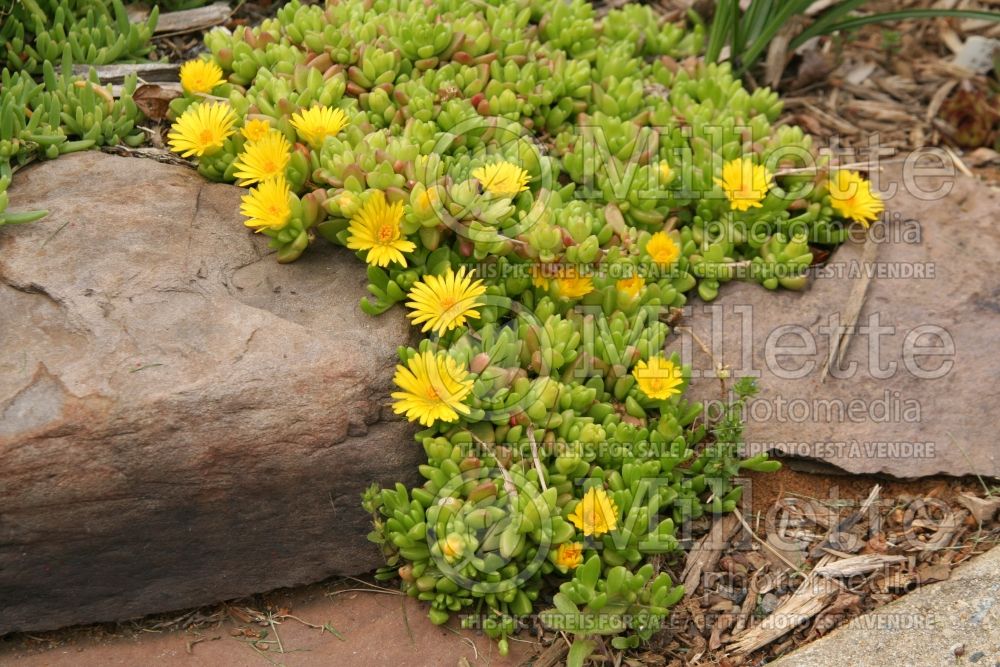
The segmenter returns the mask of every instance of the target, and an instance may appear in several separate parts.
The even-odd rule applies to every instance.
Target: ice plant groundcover
[[[360,306],[374,317],[399,303],[423,337],[417,347],[400,348],[391,409],[417,425],[416,441],[426,454],[422,487],[371,488],[362,499],[387,562],[378,577],[398,580],[406,594],[428,602],[430,620],[443,624],[455,613],[499,641],[500,651],[529,614],[574,638],[568,662],[578,664],[602,647],[635,648],[657,631],[683,594],[664,566],[680,554],[678,532],[699,515],[732,511],[740,500],[739,471],[777,469],[764,455],[741,459],[741,407],[756,389],[747,379],[731,383],[731,403],[715,421],[685,395],[691,369],[663,351],[678,312],[693,294],[711,301],[727,280],[750,280],[770,289],[805,287],[813,247],[840,244],[854,222],[866,226],[882,214],[882,203],[859,173],[825,168],[801,128],[775,125],[782,102],[766,88],[748,92],[727,67],[699,61],[706,31],[694,14],[683,24],[667,23],[648,6],[626,5],[599,18],[587,1],[344,0],[320,6],[289,2],[258,27],[208,32],[205,54],[180,68],[184,95],[171,103],[170,149],[194,161],[205,178],[247,186],[241,210],[249,227],[269,237],[278,262],[291,262],[323,239],[350,248],[367,266],[370,294]],[[55,47],[46,41],[19,71],[4,70],[0,106],[0,193],[27,149],[47,157],[100,144],[143,141],[129,79],[117,99],[95,79],[71,77],[72,47],[65,45],[57,72]],[[38,214],[7,214],[0,222],[24,222]]]

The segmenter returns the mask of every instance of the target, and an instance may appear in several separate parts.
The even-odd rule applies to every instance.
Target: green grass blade
[[[828,33],[828,26],[833,25],[840,19],[856,9],[864,5],[866,0],[843,0],[832,6],[820,14],[812,24],[792,40],[790,47],[794,49],[809,39],[817,35]]]
[[[738,18],[738,0],[720,0],[717,6],[710,31],[706,53],[706,62],[717,62],[722,49],[732,36],[733,24]]]
[[[780,4],[779,9],[768,16],[759,34],[743,52],[741,72],[752,66],[768,47],[770,43],[781,29],[793,16],[802,14],[811,3],[806,0],[789,0]]]
[[[730,40],[729,42],[731,47],[730,60],[735,61],[736,55],[742,52],[744,35],[742,29],[745,16],[741,11],[738,0],[736,0],[736,5]]]
[[[944,17],[996,21],[1000,21],[1000,12],[995,12],[968,10],[922,9],[913,9],[890,12],[854,18],[837,23],[828,28],[827,33],[852,29],[875,23],[915,19]]]
[[[752,0],[747,12],[744,17],[744,22],[746,26],[744,31],[745,37],[744,43],[754,41],[760,34],[769,18],[772,14],[774,9],[774,0]]]

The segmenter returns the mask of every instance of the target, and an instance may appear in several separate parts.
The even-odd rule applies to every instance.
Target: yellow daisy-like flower
[[[264,181],[257,187],[242,197],[241,214],[248,218],[245,222],[246,226],[256,228],[258,232],[265,229],[280,230],[287,225],[291,216],[290,189],[283,174]]]
[[[424,351],[413,356],[406,366],[397,365],[393,382],[402,390],[391,393],[391,397],[396,400],[393,405],[393,411],[397,414],[405,414],[409,421],[418,421],[425,426],[432,426],[436,421],[453,422],[470,412],[470,408],[462,402],[472,391],[473,381],[467,378],[468,372],[443,351],[436,355],[430,351]]]
[[[559,544],[555,557],[555,565],[565,570],[570,570],[576,568],[583,563],[583,544],[578,542]]]
[[[645,286],[645,282],[644,278],[636,273],[630,277],[616,281],[616,288],[633,299],[642,291]]]
[[[862,224],[865,228],[869,227],[870,223],[877,220],[885,208],[884,203],[872,190],[872,184],[855,171],[838,170],[831,176],[828,187],[831,199],[831,206],[840,214]]]
[[[226,139],[234,132],[233,128],[236,118],[234,111],[227,103],[199,103],[188,108],[173,125],[168,136],[168,142],[172,150],[179,153],[184,157],[211,155],[221,148]]]
[[[660,356],[652,356],[648,362],[639,360],[632,372],[641,391],[650,398],[658,400],[664,400],[681,393],[680,385],[683,383],[682,370],[671,361]]]
[[[273,130],[268,132],[259,140],[248,143],[243,152],[237,158],[234,164],[234,174],[239,180],[238,185],[247,185],[266,180],[280,174],[284,174],[291,157],[291,145],[287,138],[280,132]]]
[[[347,117],[344,111],[340,109],[332,109],[323,105],[318,105],[292,115],[291,123],[297,133],[298,137],[314,148],[320,147],[327,136],[336,136],[348,123]]]
[[[466,267],[461,267],[456,274],[450,267],[443,276],[426,275],[421,282],[414,284],[409,294],[411,300],[406,305],[414,311],[406,316],[412,319],[415,326],[423,323],[422,332],[431,330],[440,335],[465,324],[467,319],[479,319],[480,313],[475,309],[485,303],[480,297],[487,291],[481,279],[473,281],[471,272],[466,273]]]
[[[400,225],[403,215],[403,206],[401,202],[387,204],[383,191],[374,191],[352,218],[348,230],[347,248],[354,250],[367,250],[366,262],[381,267],[387,266],[394,261],[406,267],[406,259],[403,253],[415,251],[416,245],[403,237]]]
[[[656,264],[664,267],[672,264],[680,257],[680,248],[667,233],[661,231],[652,235],[646,246],[646,252]]]
[[[568,518],[585,536],[598,536],[610,532],[616,528],[618,519],[618,508],[605,490],[601,488],[591,487]]]
[[[211,92],[215,87],[224,82],[222,69],[213,62],[198,59],[186,62],[180,67],[179,74],[181,85],[186,92],[194,94],[202,93],[206,94]]]
[[[258,141],[270,132],[271,126],[269,122],[265,120],[256,119],[247,121],[241,131],[242,135],[247,141],[252,142]]]
[[[533,286],[540,289],[548,289],[550,282],[549,275],[543,265],[534,263],[529,266],[529,273],[531,277],[531,281]]]
[[[560,297],[567,299],[579,299],[593,291],[594,287],[591,276],[579,276],[572,271],[556,278],[556,284]]]
[[[763,206],[761,202],[766,195],[772,184],[773,176],[765,166],[754,164],[750,159],[738,158],[724,164],[721,178],[714,181],[724,190],[732,209],[745,212],[751,208],[759,208]]]
[[[480,167],[472,171],[472,176],[477,179],[485,190],[494,195],[504,197],[512,197],[528,189],[527,184],[531,178],[525,170],[515,165],[505,161],[502,161]]]

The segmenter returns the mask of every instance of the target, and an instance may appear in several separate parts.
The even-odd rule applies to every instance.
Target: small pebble
[[[760,607],[763,612],[768,615],[772,613],[778,606],[780,602],[779,598],[771,593],[766,593],[760,601]]]

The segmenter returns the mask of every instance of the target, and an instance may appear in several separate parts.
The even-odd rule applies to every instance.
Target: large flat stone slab
[[[995,548],[954,570],[949,580],[922,587],[883,607],[856,618],[832,633],[793,652],[771,664],[777,667],[828,667],[836,665],[850,665],[860,667],[881,667],[888,665],[903,667],[928,667],[972,664],[992,667],[1000,661],[1000,549]]]
[[[461,629],[455,620],[445,627],[433,625],[428,618],[426,604],[400,594],[392,595],[351,582],[339,585],[361,590],[342,592],[320,585],[262,595],[271,610],[287,610],[298,619],[316,626],[330,625],[338,634],[278,616],[274,629],[266,628],[268,641],[282,640],[280,649],[274,644],[261,644],[267,649],[263,656],[256,653],[244,633],[262,630],[256,624],[242,623],[236,615],[223,616],[221,625],[151,632],[125,626],[112,636],[106,632],[69,629],[44,636],[52,643],[16,636],[0,644],[0,664],[36,667],[122,666],[127,667],[266,667],[269,661],[288,667],[362,667],[366,666],[449,667],[467,664],[471,667],[522,667],[541,647],[525,635],[523,641],[510,641],[510,655],[499,657],[496,641],[475,630]],[[251,609],[264,610],[263,604],[257,603]]]
[[[716,303],[694,302],[684,322],[712,352],[710,357],[686,334],[670,343],[687,357],[702,376],[693,380],[692,391],[704,399],[719,401],[719,385],[712,368],[721,361],[733,374],[758,376],[761,391],[748,410],[747,440],[754,450],[775,450],[832,464],[851,473],[886,473],[903,479],[937,474],[1000,476],[996,434],[1000,409],[1000,357],[996,343],[1000,334],[1000,275],[996,270],[1000,249],[1000,195],[974,179],[957,176],[949,190],[930,195],[944,180],[919,178],[907,187],[898,166],[889,166],[881,181],[898,184],[898,192],[888,200],[891,223],[873,229],[874,241],[848,243],[837,249],[803,292],[767,291],[752,283],[725,284]],[[865,275],[871,275],[855,331],[841,360],[824,372],[838,327],[849,325],[852,298],[864,290]]]
[[[371,520],[360,508],[360,494],[368,484],[412,480],[420,453],[407,426],[385,410],[397,346],[410,335],[401,312],[371,319],[356,307],[366,281],[363,267],[347,251],[322,245],[293,266],[280,266],[267,253],[265,239],[249,234],[238,213],[241,188],[208,183],[186,168],[89,152],[34,166],[15,177],[11,210],[45,208],[50,215],[35,224],[0,229],[0,633],[123,618],[210,602],[372,569],[382,558],[365,537]]]

